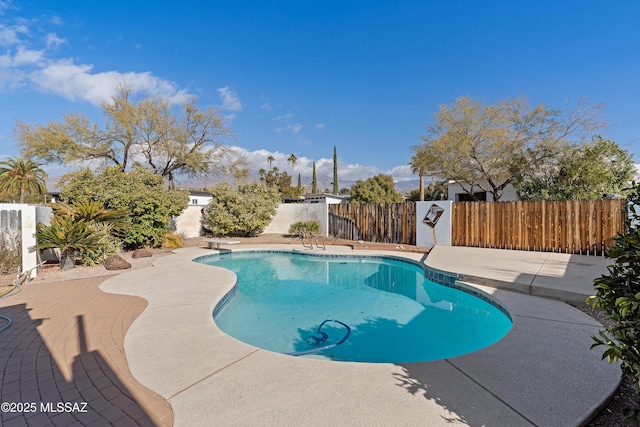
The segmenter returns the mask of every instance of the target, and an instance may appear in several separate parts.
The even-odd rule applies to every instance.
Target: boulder
[[[153,254],[150,250],[146,249],[137,249],[133,251],[132,258],[136,259],[139,258],[151,257]]]
[[[126,269],[131,268],[131,264],[119,256],[117,255],[108,256],[105,260],[104,265],[107,270],[122,270]]]

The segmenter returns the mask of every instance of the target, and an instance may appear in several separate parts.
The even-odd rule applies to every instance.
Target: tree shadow
[[[89,351],[89,338],[85,330],[85,319],[83,315],[75,316],[75,329],[78,335],[68,337],[64,340],[41,336],[39,328],[52,319],[32,319],[25,303],[2,307],[2,313],[12,318],[13,323],[0,334],[0,401],[16,405],[0,412],[0,425],[20,425],[24,422],[29,425],[70,425],[76,423],[83,425],[122,425],[163,426],[172,424],[172,415],[167,418],[165,409],[158,414],[149,413],[139,402],[148,399],[139,392],[132,392],[129,379],[123,379],[111,366],[112,362],[99,350]],[[46,340],[55,345],[64,342],[65,349],[76,347],[70,369],[63,369],[61,360],[49,350]]]

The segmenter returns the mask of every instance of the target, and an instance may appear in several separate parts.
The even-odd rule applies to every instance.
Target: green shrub
[[[21,266],[21,237],[19,233],[12,233],[4,230],[0,235],[0,274],[16,273]]]
[[[596,291],[596,295],[590,297],[587,301],[592,307],[601,309],[606,318],[612,322],[611,326],[600,332],[598,337],[593,337],[595,342],[591,348],[602,345],[606,346],[602,357],[610,362],[621,361],[622,374],[633,380],[635,386],[640,387],[640,186],[634,182],[632,190],[629,195],[629,200],[632,204],[631,212],[627,223],[628,229],[627,233],[616,238],[616,243],[610,250],[608,256],[616,261],[608,269],[610,274],[602,276],[594,281]]]
[[[289,229],[289,234],[296,235],[301,237],[308,234],[316,234],[320,233],[320,225],[318,221],[312,220],[313,221],[300,222],[292,223]]]
[[[164,188],[162,176],[157,175],[140,165],[134,165],[130,172],[123,172],[117,167],[108,167],[95,174],[90,169],[86,169],[64,175],[59,184],[63,189],[61,193],[62,199],[68,203],[74,203],[81,200],[85,200],[102,202],[107,210],[127,209],[131,216],[130,224],[121,239],[125,248],[132,249],[145,246],[158,247],[165,241],[165,235],[169,230],[169,224],[171,219],[180,215],[188,204],[189,199],[187,193],[183,191],[169,191]]]
[[[387,203],[402,202],[404,199],[403,195],[396,191],[393,179],[390,175],[379,174],[366,180],[358,180],[351,188],[351,202],[356,203]]]
[[[213,197],[211,202],[205,209],[205,214],[203,220],[203,229],[217,236],[253,236],[261,233],[270,222],[276,210],[280,197],[277,189],[255,182],[250,183],[240,184],[236,190],[226,183],[219,183],[211,189]]]

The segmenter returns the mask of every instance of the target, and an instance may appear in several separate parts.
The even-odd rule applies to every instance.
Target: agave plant
[[[46,225],[42,223],[38,223],[36,227],[37,249],[48,249],[59,248],[61,253],[60,268],[63,270],[74,268],[77,256],[84,252],[90,252],[100,250],[104,245],[104,234],[97,232],[96,229],[83,220],[70,217],[57,216],[51,219],[51,225]]]

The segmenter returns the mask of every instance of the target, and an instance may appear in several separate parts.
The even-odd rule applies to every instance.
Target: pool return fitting
[[[321,330],[324,325],[328,322],[333,322],[343,326],[346,330],[346,333],[342,339],[338,342],[307,350],[287,353],[284,354],[295,356],[300,356],[315,353],[335,347],[342,344],[347,340],[351,333],[351,328],[343,322],[332,319],[327,319],[318,326],[316,334],[307,338],[307,342],[311,345],[319,345],[327,341],[329,335]]]

